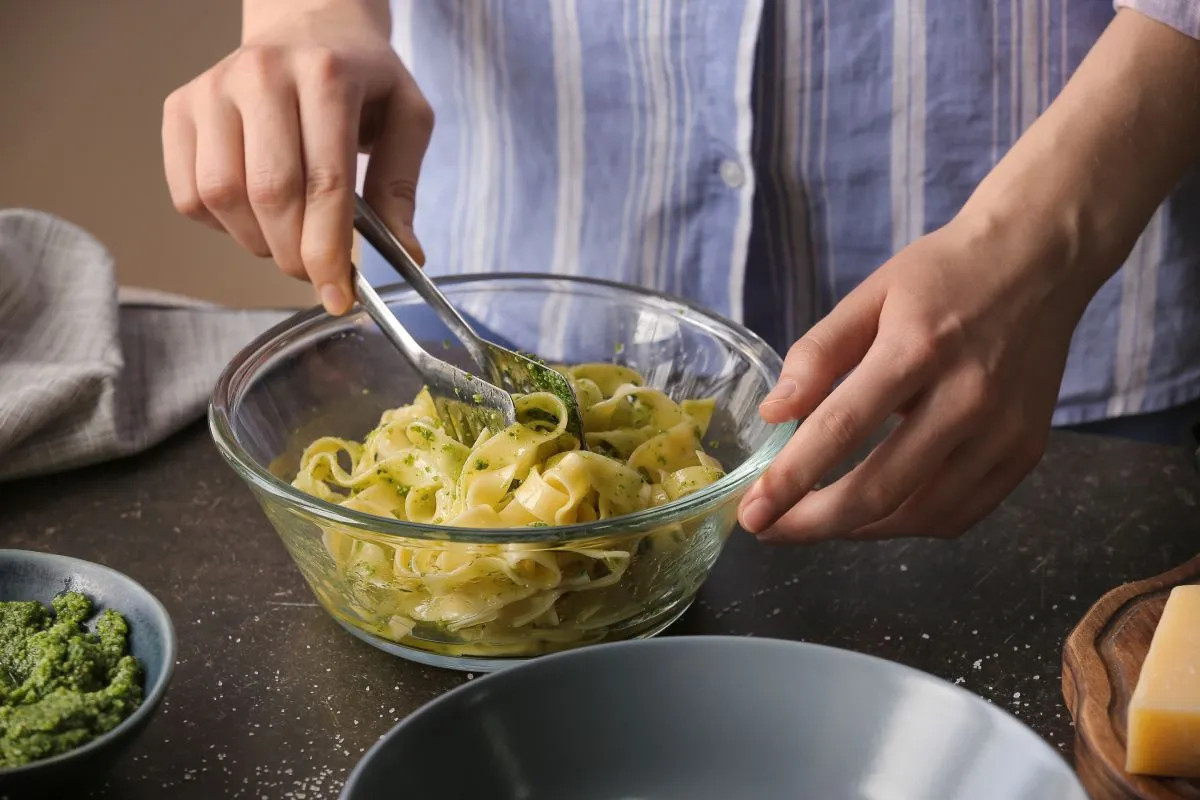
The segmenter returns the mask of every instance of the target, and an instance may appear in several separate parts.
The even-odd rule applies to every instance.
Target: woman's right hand
[[[166,178],[175,207],[186,216],[226,232],[255,255],[273,258],[285,274],[312,282],[329,313],[343,314],[352,304],[350,261],[357,152],[371,153],[364,188],[365,197],[420,261],[424,258],[412,231],[416,184],[433,125],[433,111],[389,43],[386,4],[356,0],[257,0],[247,0],[243,45],[223,60],[169,96],[164,105],[162,132]]]

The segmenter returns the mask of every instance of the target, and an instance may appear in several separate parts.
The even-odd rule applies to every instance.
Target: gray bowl
[[[430,800],[494,799],[552,800],[732,800],[1088,800],[1069,765],[1045,742],[1011,716],[974,695],[921,672],[866,655],[809,644],[739,637],[679,637],[599,646],[542,658],[465,684],[411,715],[373,747],[349,777],[341,800],[409,797]]]
[[[97,613],[109,608],[117,610],[127,619],[130,630],[130,650],[143,666],[144,700],[137,710],[113,730],[72,751],[16,768],[0,769],[0,797],[59,796],[68,789],[97,785],[103,781],[112,765],[147,726],[161,701],[174,670],[176,659],[176,636],[168,614],[160,602],[143,587],[128,577],[107,567],[70,557],[20,550],[0,549],[0,601],[35,600],[46,604],[63,591],[79,591],[91,599]]]

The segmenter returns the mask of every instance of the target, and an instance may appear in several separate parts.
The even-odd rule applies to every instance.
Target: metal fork
[[[586,449],[581,416],[576,395],[564,375],[532,358],[502,347],[481,337],[455,308],[361,196],[356,194],[354,224],[359,232],[431,307],[462,343],[472,360],[490,381],[494,389],[497,385],[517,395],[548,391],[561,399],[566,407],[566,429],[578,440],[580,448]]]
[[[473,444],[485,427],[495,433],[515,422],[515,409],[511,395],[501,388],[430,355],[403,326],[359,270],[352,265],[354,286],[358,301],[390,341],[407,359],[424,380],[442,422],[457,439],[468,445]]]

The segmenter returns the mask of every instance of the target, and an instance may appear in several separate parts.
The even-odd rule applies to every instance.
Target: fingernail
[[[419,241],[410,227],[407,230],[407,238],[410,243],[409,248],[410,254],[420,267],[424,267],[426,260],[426,255]]]
[[[320,288],[319,294],[323,305],[330,314],[339,315],[345,311],[348,304],[345,293],[335,284],[326,284]]]
[[[770,522],[771,512],[770,503],[764,498],[759,497],[751,501],[741,514],[742,525],[748,532],[755,534],[765,529]]]
[[[782,378],[762,401],[761,405],[766,405],[786,400],[790,398],[797,392],[798,388],[796,382],[789,378]]]

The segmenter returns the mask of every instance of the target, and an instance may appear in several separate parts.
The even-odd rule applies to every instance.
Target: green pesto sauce
[[[99,615],[91,633],[83,625],[92,613],[92,602],[79,592],[66,592],[52,600],[53,614],[39,602],[0,602],[0,769],[16,767],[70,751],[115,728],[139,706],[143,697],[140,666],[128,650],[129,625],[119,613],[110,609]]]
[[[537,390],[553,394],[561,400],[568,408],[575,404],[569,382],[565,376],[545,364],[544,360],[532,354],[520,353],[532,362],[528,367],[530,381]]]

